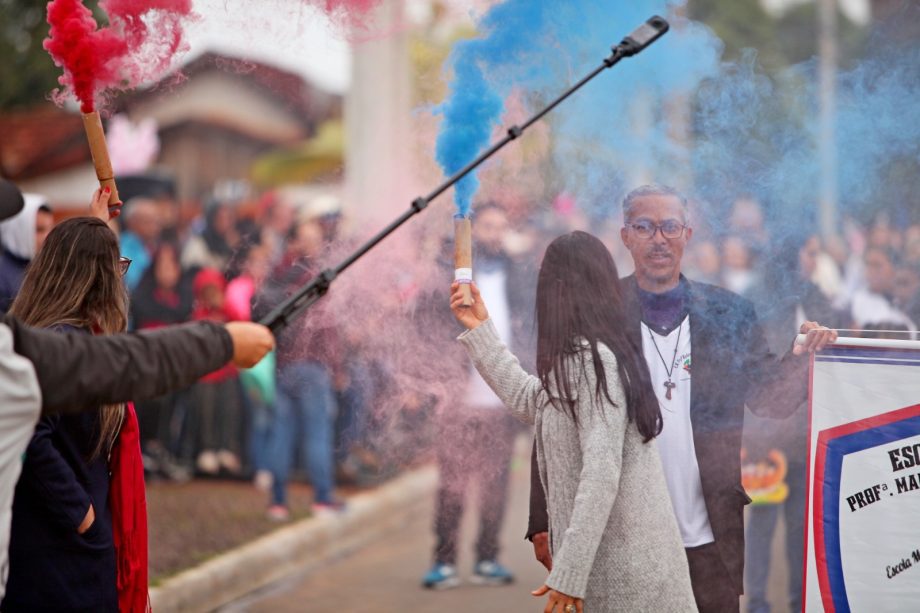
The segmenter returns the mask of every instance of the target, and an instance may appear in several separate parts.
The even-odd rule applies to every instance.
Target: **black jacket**
[[[141,279],[137,287],[132,294],[130,307],[131,323],[134,329],[138,330],[151,329],[187,322],[190,318],[193,304],[192,283],[189,275],[183,275],[174,289],[168,292],[164,292],[157,287],[153,272],[154,268],[152,265]]]
[[[788,345],[788,340],[797,328],[797,308],[801,308],[807,320],[818,321],[831,328],[846,328],[849,324],[849,315],[834,308],[816,285],[808,281],[788,280],[780,287],[772,286],[762,282],[754,287],[746,296],[754,303],[767,341],[774,352],[779,352]],[[782,450],[790,464],[795,464],[804,474],[808,450],[808,417],[807,404],[804,397],[797,410],[787,419],[781,421],[765,418],[748,412],[743,441],[748,453],[748,461],[762,459],[769,450],[774,448]]]
[[[707,284],[688,282],[690,323],[693,359],[691,398],[691,420],[704,497],[716,544],[738,592],[742,593],[744,552],[743,507],[750,502],[740,482],[740,453],[745,403],[757,414],[781,417],[790,415],[807,395],[807,361],[787,353],[781,360],[771,353],[751,303],[732,292]],[[535,470],[531,482],[530,518],[527,536],[548,530],[545,495]],[[632,332],[638,347],[642,346],[640,334],[641,311],[636,280],[631,276],[623,280],[629,318],[634,323]]]
[[[1,321],[12,330],[14,351],[32,362],[40,387],[43,412],[78,412],[106,404],[150,399],[191,385],[201,377],[223,366],[233,358],[233,341],[223,326],[212,322],[198,322],[146,332],[108,336],[96,336],[65,334],[31,328],[8,316]]]
[[[108,497],[110,479],[106,454],[89,459],[98,430],[97,412],[85,412],[77,415],[49,415],[40,419],[26,452],[21,475],[16,487],[12,516],[7,589],[2,605],[3,613],[17,611],[71,611],[118,612],[118,602],[115,552]],[[76,533],[92,503],[96,520],[83,535]]]

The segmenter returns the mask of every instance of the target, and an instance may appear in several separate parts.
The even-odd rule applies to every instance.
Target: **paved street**
[[[526,524],[529,481],[529,465],[525,456],[516,458],[511,477],[511,499],[503,533],[503,552],[500,558],[517,574],[518,581],[509,587],[480,587],[467,584],[452,590],[434,592],[420,588],[420,579],[427,570],[434,541],[431,528],[433,508],[433,497],[420,507],[417,516],[402,529],[364,549],[317,572],[282,583],[224,609],[228,612],[300,612],[311,611],[362,613],[436,611],[440,612],[481,611],[498,611],[511,612],[540,610],[536,601],[528,592],[541,584],[546,574],[533,558],[531,545],[522,538]],[[475,518],[468,512],[462,528],[463,545],[459,566],[463,577],[469,576],[473,564],[472,547],[476,532]]]
[[[533,559],[531,545],[522,539],[527,513],[529,470],[525,446],[520,448],[512,473],[511,498],[503,534],[504,549],[501,558],[517,575],[519,581],[510,587],[492,588],[466,585],[453,590],[434,592],[419,588],[419,580],[428,567],[433,541],[431,526],[433,498],[420,505],[418,514],[400,530],[360,551],[306,576],[296,577],[267,589],[223,609],[223,613],[344,612],[355,613],[426,612],[450,613],[457,612],[492,612],[513,613],[543,610],[538,602],[528,592],[541,584],[546,575]],[[462,574],[468,576],[473,562],[471,553],[476,524],[468,514],[463,525],[460,567]],[[770,585],[775,613],[788,611],[781,596],[786,582],[774,573]],[[774,555],[781,553],[774,546]]]

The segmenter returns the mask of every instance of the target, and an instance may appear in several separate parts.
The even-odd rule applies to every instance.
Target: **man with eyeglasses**
[[[799,355],[821,350],[836,338],[836,333],[813,322],[803,324],[800,331],[808,336],[805,345],[792,348],[780,359],[771,353],[751,303],[725,289],[689,280],[680,273],[683,251],[692,236],[686,198],[671,187],[648,184],[629,193],[623,201],[624,226],[620,234],[635,263],[635,274],[623,280],[636,344],[642,348],[662,411],[663,429],[657,440],[671,500],[686,550],[697,607],[701,613],[738,611],[743,585],[744,540],[743,509],[750,501],[740,482],[740,453],[744,406],[763,416],[782,417],[790,415],[807,396],[807,360]],[[548,548],[545,494],[538,479],[532,479],[530,524],[528,530],[538,559],[549,568],[552,563]]]

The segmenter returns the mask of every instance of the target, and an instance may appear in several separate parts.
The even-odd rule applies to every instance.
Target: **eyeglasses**
[[[667,220],[660,224],[656,224],[647,220],[640,220],[640,221],[624,224],[628,227],[631,228],[640,239],[647,240],[652,238],[660,229],[662,236],[666,239],[676,239],[682,236],[687,226],[674,220]]]
[[[129,258],[121,256],[119,260],[119,270],[121,275],[124,276],[128,271],[132,262],[133,261]]]

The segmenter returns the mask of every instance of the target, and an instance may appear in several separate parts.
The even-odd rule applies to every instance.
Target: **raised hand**
[[[232,361],[235,366],[242,368],[249,368],[258,363],[267,353],[273,349],[275,344],[274,337],[268,328],[260,324],[248,322],[230,322],[225,326],[233,341],[233,356]]]
[[[489,318],[488,312],[477,287],[473,282],[470,286],[473,302],[471,306],[467,307],[463,306],[463,295],[460,290],[460,284],[455,281],[451,286],[451,293],[450,306],[454,315],[459,322],[468,329],[474,329]]]
[[[800,327],[800,334],[806,335],[805,342],[801,345],[795,345],[792,352],[796,355],[800,355],[808,353],[813,353],[822,351],[827,345],[832,343],[837,340],[838,336],[837,331],[820,325],[817,322],[807,321]]]
[[[111,191],[109,187],[96,189],[93,194],[90,206],[90,211],[92,216],[106,222],[120,215],[122,203],[119,203],[110,206],[108,202],[110,197]]]

